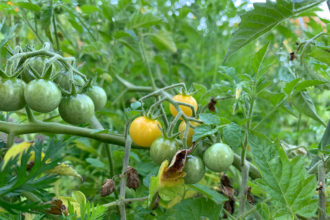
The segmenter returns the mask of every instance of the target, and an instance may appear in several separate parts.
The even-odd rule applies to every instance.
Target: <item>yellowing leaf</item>
[[[77,171],[72,167],[64,163],[62,163],[60,164],[54,168],[48,171],[49,173],[56,174],[64,176],[72,176],[77,177],[81,179],[82,179],[81,175],[77,173]]]
[[[60,200],[61,200],[66,207],[67,209],[68,207],[69,201],[71,205],[72,205],[77,216],[78,217],[80,217],[81,213],[80,212],[80,204],[74,199],[70,197],[58,196],[59,197],[55,197]]]
[[[3,160],[4,161],[3,163],[2,170],[5,167],[9,160],[17,156],[18,156],[18,164],[21,159],[23,153],[27,151],[31,146],[34,143],[32,142],[21,142],[23,143],[16,144],[11,147],[6,153]]]
[[[185,174],[183,171],[187,153],[187,150],[181,150],[176,153],[176,154],[173,158],[173,159],[170,165],[168,167],[168,162],[167,160],[162,163],[158,173],[159,183],[159,187],[169,187],[182,184],[184,183],[183,176],[184,178]]]

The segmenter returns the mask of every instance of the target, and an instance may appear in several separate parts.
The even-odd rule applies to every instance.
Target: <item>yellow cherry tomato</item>
[[[130,126],[129,133],[134,143],[141,146],[145,147],[149,147],[152,143],[157,137],[161,136],[161,131],[159,127],[161,127],[161,125],[159,121],[148,118],[144,116],[140,116],[133,120]]]
[[[195,100],[193,96],[187,95],[186,95],[179,94],[175,96],[174,95],[173,100],[189,104],[193,106],[196,113],[198,106],[197,101]],[[191,117],[192,115],[192,110],[191,108],[187,106],[179,105],[180,108],[186,116]],[[170,105],[170,111],[174,118],[177,115],[178,113],[175,107],[171,104]]]
[[[190,126],[188,130],[187,141],[187,145],[190,146],[192,145],[192,138],[194,134],[194,129],[191,127]],[[186,127],[186,125],[185,121],[182,121],[179,126],[178,131],[179,129],[179,133],[180,139],[183,139]],[[200,124],[197,122],[191,121],[190,124],[196,127],[197,126]]]

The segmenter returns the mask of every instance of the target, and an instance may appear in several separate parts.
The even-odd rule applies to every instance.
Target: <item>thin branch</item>
[[[327,185],[326,187],[325,169],[326,169],[322,160],[318,167],[318,183],[320,188],[318,194],[319,192],[319,211],[318,215],[320,220],[326,220],[327,218],[326,204],[327,200],[325,190],[326,192]]]
[[[121,220],[126,220],[126,214],[125,207],[125,203],[121,201],[125,200],[125,190],[127,178],[126,173],[128,167],[129,161],[129,157],[132,143],[132,139],[130,137],[128,133],[129,127],[129,123],[127,123],[125,131],[125,140],[126,138],[125,147],[125,151],[122,170],[121,176],[120,187],[120,199],[119,197],[120,205],[119,203],[120,210]]]
[[[149,197],[147,196],[139,198],[132,198],[126,199],[119,201],[120,200],[109,203],[102,205],[105,207],[117,206],[122,203],[136,202],[143,201],[147,200]]]

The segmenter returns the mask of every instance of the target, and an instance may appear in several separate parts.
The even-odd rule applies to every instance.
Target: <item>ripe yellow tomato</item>
[[[189,104],[193,106],[196,113],[198,106],[197,101],[192,96],[188,95],[185,95],[179,94],[175,96],[174,95],[173,100]],[[191,117],[192,115],[192,110],[191,108],[187,106],[179,105],[180,108],[186,116]],[[171,104],[170,105],[170,111],[173,116],[174,118],[178,113],[175,107]]]
[[[161,127],[161,125],[159,121],[148,118],[144,116],[140,116],[133,120],[130,126],[129,133],[134,143],[140,146],[146,147],[150,147],[154,140],[160,136],[161,136],[161,131],[159,127]]]
[[[183,139],[186,127],[186,125],[185,121],[182,121],[180,124],[178,129],[180,134],[179,133],[180,139]],[[190,126],[188,130],[187,141],[187,145],[190,146],[192,145],[192,137],[194,134],[194,129],[191,127]],[[195,126],[195,127],[199,125],[199,123],[198,122],[190,121],[191,125]]]

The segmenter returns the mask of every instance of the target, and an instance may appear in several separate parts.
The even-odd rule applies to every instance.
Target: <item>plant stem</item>
[[[247,116],[248,120],[246,126],[245,138],[244,140],[243,147],[241,155],[241,164],[242,178],[240,195],[239,210],[239,215],[241,215],[244,213],[245,209],[245,203],[247,191],[247,185],[249,173],[249,167],[246,162],[246,153],[248,145],[248,135],[250,128],[252,119],[251,117],[252,115],[255,98],[256,97],[252,96]]]
[[[126,220],[126,218],[125,203],[122,201],[125,200],[125,192],[126,182],[127,178],[126,173],[128,166],[129,162],[129,158],[132,142],[132,140],[128,134],[129,127],[129,123],[127,123],[125,131],[125,141],[126,139],[125,146],[125,151],[123,163],[121,178],[120,185],[120,196],[119,200],[120,202],[119,207],[120,205],[120,210],[121,220]]]
[[[326,196],[325,191],[327,187],[326,185],[325,170],[324,162],[322,160],[318,167],[318,183],[320,187],[319,192],[319,209],[318,216],[320,220],[326,220],[327,218],[326,204],[327,200]]]
[[[130,198],[119,201],[120,200],[116,201],[102,205],[105,207],[117,206],[121,204],[122,203],[136,202],[140,201],[144,201],[148,199],[150,197],[146,196],[145,197],[135,198]]]
[[[37,121],[34,116],[32,110],[27,106],[25,107],[27,115],[29,122],[36,122]]]
[[[40,133],[64,134],[74,135],[91,138],[102,142],[115,144],[118,145],[123,146],[125,142],[123,135],[117,135],[102,133],[98,133],[93,129],[79,127],[57,123],[51,122],[42,122],[40,121],[23,124],[8,122],[0,121],[0,131],[7,133],[11,133],[16,136],[21,134]],[[135,148],[140,148],[138,145],[134,145]]]
[[[56,48],[57,51],[60,51],[60,47],[59,42],[57,31],[56,19],[54,11],[54,7],[53,9],[52,16],[52,20],[54,35],[55,36]]]
[[[15,134],[13,132],[9,132],[11,133],[8,133],[7,138],[7,148],[9,148],[14,144]]]
[[[140,48],[140,51],[142,58],[147,65],[148,72],[150,80],[151,80],[152,88],[155,89],[157,88],[155,82],[154,77],[153,77],[149,61],[148,60],[145,53],[144,40],[143,35],[140,34],[140,40],[139,44]]]
[[[242,178],[240,194],[239,207],[239,213],[242,214],[244,213],[246,196],[247,192],[247,187],[249,171],[249,164],[245,162],[243,166],[242,167],[241,174],[242,172]]]
[[[261,177],[261,176],[258,170],[253,164],[246,160],[245,163],[248,164],[249,168],[249,174],[252,179],[262,178]],[[234,154],[234,159],[233,166],[237,168],[238,170],[242,171],[242,167],[240,165],[241,161],[241,157],[235,153]]]

